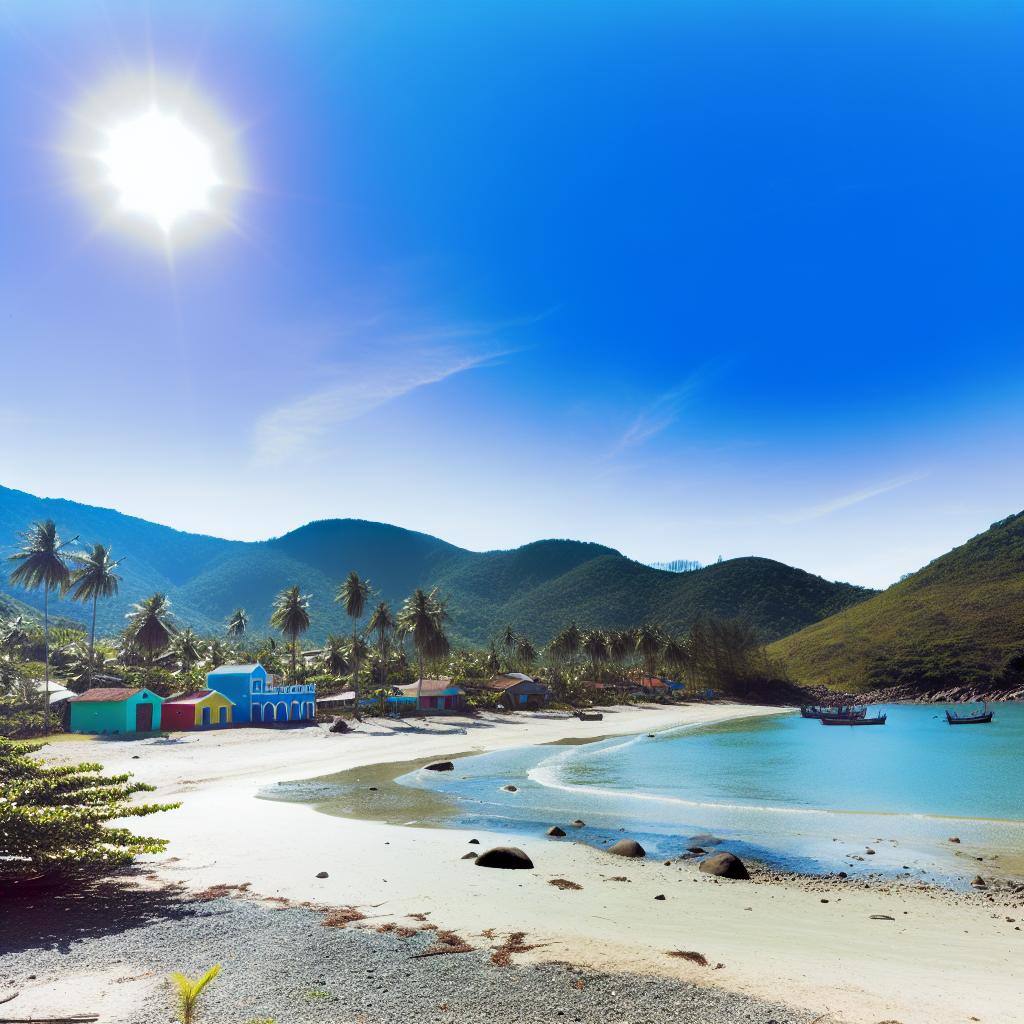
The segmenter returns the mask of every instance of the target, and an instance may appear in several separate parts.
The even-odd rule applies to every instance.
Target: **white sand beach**
[[[110,770],[128,770],[157,787],[156,799],[182,801],[181,809],[136,823],[134,827],[170,839],[167,854],[149,859],[160,878],[196,888],[249,883],[250,895],[360,909],[370,926],[425,913],[433,924],[468,935],[522,931],[537,948],[516,957],[679,977],[775,1000],[855,1024],[950,1024],[1024,1021],[1024,915],[991,902],[982,894],[955,896],[924,890],[799,882],[718,881],[698,872],[695,864],[626,860],[574,842],[536,837],[520,843],[536,863],[534,872],[485,870],[462,858],[466,851],[509,842],[508,837],[453,829],[412,828],[328,816],[303,805],[255,799],[260,786],[368,765],[560,740],[662,730],[679,725],[778,712],[775,708],[718,704],[609,709],[600,723],[549,713],[440,718],[410,723],[370,722],[343,736],[315,727],[286,731],[243,729],[131,741],[71,740],[49,745],[43,755],[63,761],[100,760]],[[672,950],[699,951],[710,963],[706,967],[667,955]],[[549,884],[552,879],[568,879],[583,888],[565,891]]]

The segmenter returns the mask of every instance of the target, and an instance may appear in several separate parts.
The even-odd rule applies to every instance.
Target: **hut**
[[[295,721],[311,721],[315,719],[315,685],[303,684],[278,686],[260,663],[249,664],[221,666],[207,674],[207,688],[222,693],[233,705],[233,720],[235,724],[283,723]]]
[[[105,733],[110,734],[147,732],[159,729],[161,725],[161,707],[164,699],[147,688],[110,687],[106,688],[93,688],[67,701],[70,711],[70,731],[81,733]]]
[[[233,719],[234,702],[218,691],[206,689],[191,693],[179,695],[165,700],[162,707],[162,727],[167,730],[176,731],[229,726]]]
[[[511,672],[495,676],[483,685],[483,689],[501,694],[501,702],[511,709],[519,708],[534,709],[542,707],[550,702],[552,695],[551,691],[547,685],[534,678],[522,673]]]
[[[654,676],[644,676],[639,679],[633,692],[637,695],[650,700],[665,700],[671,696],[672,691],[662,678]]]
[[[397,703],[403,699],[416,701],[418,696],[418,711],[456,711],[463,710],[465,706],[465,691],[460,687],[453,684],[451,678],[443,677],[436,679],[424,679],[420,682],[398,687]]]

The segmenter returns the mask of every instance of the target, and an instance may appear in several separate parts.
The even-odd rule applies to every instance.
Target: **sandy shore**
[[[681,978],[777,1001],[855,1024],[939,1024],[1023,1021],[1024,915],[979,895],[956,897],[923,890],[843,885],[826,892],[819,883],[719,882],[697,873],[695,865],[627,861],[579,844],[536,837],[522,843],[537,865],[534,872],[487,871],[461,855],[508,838],[448,829],[416,829],[318,814],[306,806],[255,799],[260,786],[289,779],[310,778],[359,766],[560,740],[659,730],[689,723],[769,713],[776,709],[725,705],[614,709],[593,723],[553,714],[434,719],[422,724],[368,724],[352,735],[332,735],[317,727],[291,731],[239,730],[133,741],[87,740],[52,744],[44,755],[62,760],[98,760],[111,770],[129,770],[158,787],[157,798],[183,801],[180,810],[141,823],[171,841],[166,855],[151,860],[159,877],[195,889],[249,883],[249,891],[267,897],[357,908],[376,924],[425,913],[435,925],[465,934],[524,932],[537,948],[516,959],[558,961]],[[704,967],[666,955],[671,950],[700,951],[713,967]],[[558,889],[549,883],[556,878],[572,880],[580,889]]]

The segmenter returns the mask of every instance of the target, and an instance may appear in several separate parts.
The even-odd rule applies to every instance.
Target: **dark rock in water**
[[[620,856],[634,858],[641,858],[646,856],[646,852],[642,846],[634,840],[630,839],[621,839],[610,847],[607,852]]]
[[[647,738],[655,738],[655,734],[651,733],[652,734],[647,734]]]
[[[697,855],[705,854],[707,851],[703,847],[694,845],[687,847],[687,852]]]
[[[475,838],[473,838],[468,841],[470,845],[479,845],[479,840]]]
[[[326,871],[321,871],[316,874],[316,878],[323,879],[329,877],[328,872]]]
[[[367,788],[370,791],[377,791],[379,787],[373,786],[371,786]]]
[[[477,859],[479,855],[475,852],[469,852],[465,854],[460,858],[464,860],[473,859]]]
[[[699,871],[716,876],[734,879],[749,879],[749,873],[741,860],[733,854],[726,852],[722,852],[709,856],[700,863]]]
[[[954,837],[949,837],[948,842],[955,844],[960,844],[961,841],[959,837],[953,836]]]
[[[869,847],[865,849],[866,856],[867,855],[875,855],[876,851]]]
[[[558,826],[553,826],[548,829],[546,835],[554,837],[564,837],[566,834],[566,832]]]
[[[695,845],[708,846],[717,846],[724,842],[724,840],[711,834],[701,834],[690,837],[690,842]]]
[[[580,828],[584,827],[586,823],[580,819],[576,819],[571,822],[572,827]]]
[[[533,862],[525,852],[518,848],[512,847],[495,847],[480,854],[476,859],[477,866],[507,869],[530,869],[534,867]]]
[[[438,761],[424,766],[424,770],[439,772],[445,772],[454,770],[454,764],[450,761]]]
[[[978,888],[987,888],[987,882],[980,876],[975,876],[971,883],[972,886]]]
[[[666,900],[666,896],[664,894],[660,894],[653,897],[657,901],[664,901]]]
[[[514,792],[512,793],[519,791],[517,786],[509,784],[502,787],[503,791],[510,792]]]
[[[840,871],[837,873],[837,877],[841,878],[845,878],[844,879],[848,877],[848,873],[845,871]]]

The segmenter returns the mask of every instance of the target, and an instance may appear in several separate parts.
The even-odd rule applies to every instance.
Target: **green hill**
[[[985,683],[998,674],[1009,655],[1024,648],[1024,512],[1006,519],[869,600],[838,613],[770,646],[771,653],[784,660],[797,683],[825,683],[844,690],[866,690],[893,685],[909,685],[923,691],[961,683]]]
[[[842,583],[833,583],[766,558],[739,558],[687,573],[661,571],[633,562],[609,547],[569,540],[543,540],[510,551],[471,552],[427,535],[383,524],[347,519],[314,522],[273,540],[247,543],[189,534],[113,511],[55,499],[45,499],[0,487],[0,557],[17,548],[17,534],[37,519],[54,518],[63,537],[80,536],[82,545],[102,541],[125,560],[120,569],[124,578],[119,598],[99,605],[99,628],[105,634],[121,629],[128,606],[155,590],[167,592],[178,621],[204,632],[219,631],[230,612],[239,605],[249,611],[253,632],[265,632],[274,594],[295,582],[312,595],[311,641],[348,628],[333,595],[341,579],[353,568],[371,579],[377,595],[397,606],[414,588],[438,586],[450,603],[452,635],[458,640],[484,643],[508,622],[541,644],[566,624],[626,628],[648,620],[682,631],[702,613],[747,619],[770,641],[868,597],[873,592]],[[5,572],[0,580],[0,594],[39,607],[40,595],[11,590]],[[54,600],[54,613],[83,620],[82,607]]]

